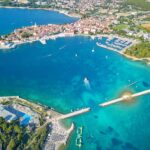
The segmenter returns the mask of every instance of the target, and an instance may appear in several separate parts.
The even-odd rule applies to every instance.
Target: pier
[[[59,116],[55,118],[53,118],[49,120],[48,121],[48,122],[59,121],[60,120],[69,118],[75,116],[85,113],[90,111],[90,108],[83,108],[85,109],[81,109],[70,113]]]
[[[106,102],[105,102],[101,104],[98,105],[102,107],[103,107],[111,105],[115,103],[117,103],[123,101],[127,101],[132,99],[143,95],[150,94],[150,89],[148,90],[147,90],[140,92],[130,95],[123,95],[122,97]]]
[[[49,119],[41,126],[36,130],[38,130],[42,128],[47,125],[47,124],[51,122],[52,123],[58,122],[58,121],[69,118],[74,116],[81,115],[82,114],[90,111],[90,110],[89,106],[88,108],[84,108],[70,113],[66,114],[59,115],[58,117],[54,117]]]

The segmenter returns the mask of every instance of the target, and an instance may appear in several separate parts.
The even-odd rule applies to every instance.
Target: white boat
[[[44,39],[40,39],[40,41],[44,46],[46,44],[46,40]]]
[[[84,82],[84,86],[88,89],[90,89],[90,82],[87,78],[86,76],[83,81]]]

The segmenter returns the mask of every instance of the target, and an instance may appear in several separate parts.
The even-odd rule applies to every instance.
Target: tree
[[[28,37],[32,36],[32,34],[27,32],[23,32],[21,36],[23,37],[21,38],[30,38]]]
[[[11,139],[7,147],[7,150],[13,150],[15,147],[15,140],[13,139]]]

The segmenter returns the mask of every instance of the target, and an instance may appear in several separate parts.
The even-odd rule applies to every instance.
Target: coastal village
[[[95,35],[99,33],[108,33],[110,32],[110,28],[109,27],[112,23],[115,18],[112,16],[104,20],[97,19],[93,18],[82,19],[74,23],[61,25],[55,25],[51,24],[42,26],[38,26],[36,25],[29,27],[27,27],[20,29],[15,30],[12,34],[4,36],[1,36],[0,43],[1,48],[10,48],[22,43],[31,42],[39,40],[43,41],[46,40],[57,37],[58,36],[80,35]]]
[[[140,60],[142,59],[135,56],[130,56],[130,55],[132,51],[127,51],[125,50],[133,45],[140,43],[141,40],[144,40],[145,42],[149,42],[150,38],[150,33],[142,31],[138,32],[138,29],[133,32],[128,29],[123,29],[125,34],[121,34],[117,32],[119,31],[114,32],[114,28],[111,27],[116,26],[120,26],[122,25],[117,25],[118,23],[118,17],[120,20],[120,17],[114,15],[110,15],[106,18],[97,18],[99,17],[94,18],[92,17],[80,19],[77,21],[73,23],[60,25],[55,24],[41,25],[35,25],[18,29],[17,29],[12,33],[8,35],[4,35],[0,37],[0,49],[8,49],[16,47],[16,46],[21,44],[30,42],[39,41],[43,44],[46,44],[46,40],[53,39],[55,39],[59,37],[74,36],[79,35],[86,36],[90,36],[93,38],[97,37],[102,38],[103,38],[107,37],[109,41],[117,38],[119,40],[123,40],[124,43],[128,41],[129,42],[124,45],[123,43],[118,42],[114,44],[112,42],[111,44],[105,43],[97,44],[98,46],[106,48],[110,50],[114,49],[113,50],[125,56],[135,60]],[[150,60],[147,55],[146,58],[142,57],[148,61]],[[148,16],[148,14],[145,14],[141,16],[145,17],[144,18]],[[120,48],[117,46],[121,46]]]
[[[111,50],[135,60],[146,60],[146,62],[150,63],[150,27],[149,29],[150,21],[149,22],[150,14],[150,10],[146,11],[141,9],[136,12],[136,8],[129,6],[126,10],[120,11],[121,0],[112,0],[112,3],[105,4],[105,0],[98,0],[90,1],[82,0],[77,3],[76,0],[58,0],[60,1],[54,0],[37,0],[34,4],[29,0],[14,0],[10,3],[17,6],[28,7],[29,4],[34,5],[38,8],[42,8],[48,10],[54,9],[72,16],[81,16],[76,22],[68,24],[59,24],[37,25],[37,24],[30,26],[16,29],[12,33],[5,35],[0,36],[0,49],[4,50],[14,48],[18,45],[38,41],[45,45],[47,40],[53,40],[60,37],[76,36],[80,35],[85,36],[89,36],[94,39],[98,38],[97,46],[105,48]],[[49,148],[51,150],[58,150],[62,144],[66,145],[70,135],[74,129],[74,124],[72,124],[68,130],[59,120],[70,117],[75,115],[73,112],[67,115],[60,114],[51,108],[30,102],[17,96],[12,97],[0,97],[0,117],[5,119],[6,122],[11,124],[15,119],[19,125],[27,128],[27,134],[29,137],[29,142],[25,143],[25,149],[35,149],[34,145],[36,144],[41,147],[45,150]],[[79,110],[77,114],[88,112],[90,109],[86,107],[85,109]],[[82,145],[82,138],[80,133],[77,140],[79,139],[78,148]],[[3,131],[0,127],[0,133],[3,133]],[[0,0],[0,4],[4,2]],[[80,128],[80,132],[82,132],[82,128]],[[46,7],[48,4],[50,7]],[[109,103],[103,104],[108,105]],[[102,9],[97,9],[100,7]],[[139,51],[141,49],[144,51]],[[124,97],[127,99],[129,97]]]
[[[70,16],[77,16],[79,17],[78,21],[68,24],[59,25],[55,24],[41,25],[34,25],[27,27],[21,28],[16,30],[10,34],[0,36],[0,49],[8,49],[13,48],[21,44],[30,42],[39,41],[43,44],[46,44],[46,40],[55,39],[59,37],[74,36],[78,35],[96,37],[107,37],[109,41],[114,38],[123,39],[125,43],[128,39],[130,44],[121,49],[123,51],[115,51],[128,57],[135,60],[145,60],[149,62],[150,53],[149,52],[150,35],[149,30],[149,22],[150,12],[147,8],[148,3],[144,5],[142,9],[137,8],[130,5],[125,5],[124,7],[124,2],[117,0],[112,0],[110,3],[105,0],[86,1],[82,0],[78,2],[74,1],[62,0],[58,1],[54,0],[53,1],[45,0],[37,0],[33,2],[29,0],[14,0],[16,1],[11,1],[10,5],[15,6],[21,6],[30,8],[30,7],[48,10],[55,10]],[[110,46],[109,44],[101,44],[103,43],[97,45],[111,50],[114,46],[115,48],[119,44]],[[6,5],[4,0],[0,1],[0,5]],[[88,4],[85,7],[84,3]]]

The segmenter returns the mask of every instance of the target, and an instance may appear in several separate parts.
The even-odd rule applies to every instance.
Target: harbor
[[[11,96],[0,98],[0,111],[4,114],[0,114],[1,123],[0,132],[2,133],[0,138],[2,149],[9,149],[9,147],[15,145],[15,149],[29,149],[33,150],[48,149],[87,150],[106,150],[110,149],[119,150],[139,149],[141,150],[150,149],[149,138],[150,140],[149,119],[149,97],[150,93],[139,97],[132,98],[128,96],[127,91],[131,95],[150,89],[150,66],[142,62],[135,62],[122,56],[129,50],[136,53],[136,48],[144,54],[143,57],[148,58],[146,51],[150,46],[144,44],[149,38],[149,33],[139,27],[146,18],[139,19],[146,14],[141,9],[137,9],[120,5],[123,1],[119,0],[116,5],[111,3],[104,6],[100,4],[100,9],[96,9],[98,4],[94,1],[88,1],[95,4],[96,12],[90,4],[86,5],[82,2],[80,11],[84,10],[91,11],[91,16],[84,17],[79,20],[71,18],[56,12],[42,10],[18,9],[8,9],[0,8],[0,15],[1,20],[0,27],[0,41],[1,45],[0,56],[0,96]],[[124,100],[120,101],[104,106],[99,105],[118,98],[124,96]],[[67,1],[70,8],[77,9],[71,1]],[[58,5],[66,7],[66,3],[56,2]],[[26,137],[29,137],[28,141],[23,142]],[[140,39],[139,42],[137,45],[135,39]],[[11,1],[11,3],[16,3],[20,1]],[[133,58],[139,55],[131,55]],[[12,98],[11,95],[19,95]],[[44,4],[44,0],[39,3]],[[149,15],[147,10],[147,16]]]
[[[99,47],[103,47],[103,48],[111,50],[119,53],[123,53],[125,49],[126,49],[134,44],[135,44],[136,41],[131,39],[123,38],[116,35],[117,36],[113,35],[109,35],[111,36],[106,35],[102,35],[98,37],[98,42],[96,43]]]

